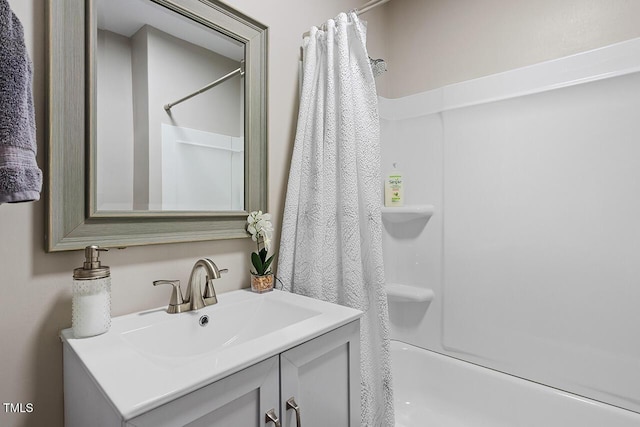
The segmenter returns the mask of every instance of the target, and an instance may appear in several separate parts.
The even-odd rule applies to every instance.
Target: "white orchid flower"
[[[273,256],[267,258],[267,254],[271,246],[272,238],[274,229],[271,220],[271,214],[260,211],[252,211],[247,217],[247,230],[251,235],[252,241],[257,242],[258,250],[252,256],[252,262],[257,274],[262,275],[270,272],[270,264]],[[264,251],[261,250],[261,244]]]

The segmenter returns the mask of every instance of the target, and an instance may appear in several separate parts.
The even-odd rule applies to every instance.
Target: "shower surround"
[[[434,216],[399,223],[383,220],[386,282],[433,290],[434,300],[418,302],[390,300],[391,338],[485,367],[489,377],[500,371],[508,383],[513,376],[548,386],[581,400],[603,402],[608,426],[627,426],[640,421],[640,340],[636,339],[639,322],[640,278],[640,198],[640,122],[636,116],[640,108],[640,38],[607,47],[394,100],[380,98],[383,174],[396,162],[405,175],[405,205],[434,205]],[[435,392],[427,374],[420,388],[428,395]],[[584,425],[559,417],[557,426]],[[511,419],[503,425],[534,425]],[[493,390],[480,387],[477,399]],[[403,395],[403,381],[397,380],[398,395]],[[537,409],[554,411],[553,405]],[[439,405],[434,411],[453,406]]]

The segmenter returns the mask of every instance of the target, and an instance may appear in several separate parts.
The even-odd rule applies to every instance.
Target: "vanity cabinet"
[[[128,420],[117,417],[101,415],[114,415],[107,400],[88,383],[77,378],[65,383],[65,396],[80,400],[65,413],[68,427],[75,426],[174,427],[182,426],[197,427],[269,427],[277,425],[265,417],[270,409],[282,427],[297,427],[296,412],[287,406],[287,401],[292,398],[298,406],[301,425],[306,427],[315,426],[350,427],[360,426],[360,358],[359,319],[347,324],[268,358],[237,372]],[[76,366],[68,366],[65,362],[65,372],[83,375],[83,368]],[[73,358],[69,358],[69,365],[73,365]],[[206,359],[196,363],[207,363]]]

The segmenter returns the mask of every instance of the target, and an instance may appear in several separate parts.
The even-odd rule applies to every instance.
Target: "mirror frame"
[[[267,27],[216,0],[150,0],[245,44],[245,211],[197,212],[156,211],[110,212],[92,212],[94,178],[90,176],[95,158],[94,147],[95,120],[90,109],[95,99],[95,82],[93,75],[94,54],[93,49],[96,12],[93,0],[48,0],[47,114],[48,118],[46,198],[47,202],[45,248],[48,252],[83,249],[87,245],[95,244],[106,247],[122,247],[142,245],[240,238],[248,237],[246,219],[248,212],[267,209]]]

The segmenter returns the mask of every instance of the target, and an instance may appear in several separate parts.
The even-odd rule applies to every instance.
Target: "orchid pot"
[[[272,291],[274,287],[274,275],[271,273],[263,275],[258,275],[251,273],[251,290],[258,293],[262,293]]]

